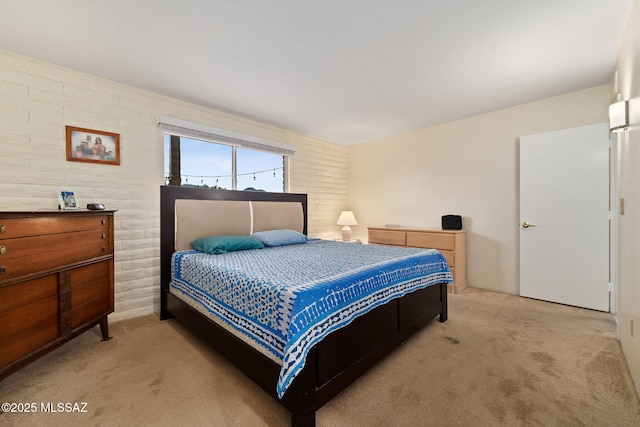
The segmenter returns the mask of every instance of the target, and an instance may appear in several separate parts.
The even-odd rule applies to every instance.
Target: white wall
[[[609,85],[601,86],[411,132],[350,148],[350,205],[358,220],[358,226],[352,227],[355,238],[366,239],[367,226],[379,226],[387,224],[439,228],[441,216],[445,214],[459,214],[463,216],[463,225],[467,232],[467,278],[470,286],[515,294],[519,293],[518,142],[519,136],[604,122],[608,120]]]
[[[640,27],[640,0],[634,0],[617,65],[618,75],[618,90],[626,100],[630,100],[630,127],[628,131],[620,134],[619,151],[620,151],[621,195],[625,202],[625,212],[620,218],[620,258],[619,297],[620,301],[618,318],[621,344],[637,389],[640,394]],[[634,336],[631,336],[630,323],[632,319],[635,321]]]
[[[163,137],[157,123],[158,116],[164,115],[282,142],[296,146],[297,152],[291,163],[292,192],[309,193],[309,234],[314,235],[338,234],[336,219],[348,200],[347,148],[308,137],[290,131],[138,89],[0,50],[0,210],[33,210],[57,207],[57,189],[75,190],[81,204],[95,201],[104,203],[108,209],[117,209],[115,225],[116,252],[115,314],[109,317],[114,320],[150,313],[159,306],[159,187],[164,184]],[[119,133],[121,140],[121,166],[116,166],[65,161],[65,125]]]

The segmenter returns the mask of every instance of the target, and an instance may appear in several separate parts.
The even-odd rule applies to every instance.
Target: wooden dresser
[[[466,234],[464,230],[447,230],[425,229],[398,227],[391,228],[379,227],[368,227],[368,240],[369,244],[374,244],[438,249],[446,259],[452,272],[454,283],[449,285],[448,290],[453,293],[459,293],[467,287],[466,272]]]
[[[0,212],[0,380],[41,356],[96,325],[100,325],[103,340],[109,339],[107,315],[114,311],[114,211],[58,210],[54,211]]]

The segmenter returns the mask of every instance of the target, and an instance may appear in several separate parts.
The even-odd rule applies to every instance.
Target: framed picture
[[[119,134],[81,128],[66,126],[66,155],[68,161],[76,161],[115,165],[120,165],[120,138]]]
[[[59,202],[59,209],[78,209],[78,201],[73,191],[61,190],[58,192]]]

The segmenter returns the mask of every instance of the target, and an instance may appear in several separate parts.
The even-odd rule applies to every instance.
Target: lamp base
[[[342,229],[342,240],[345,241],[350,241],[351,239],[351,227],[345,225]]]

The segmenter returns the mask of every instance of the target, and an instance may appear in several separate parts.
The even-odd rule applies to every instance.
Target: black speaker
[[[462,230],[462,217],[459,215],[443,215],[442,218],[442,230]]]

